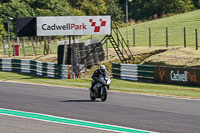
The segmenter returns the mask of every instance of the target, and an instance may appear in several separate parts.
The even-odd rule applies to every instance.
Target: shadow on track
[[[63,102],[101,102],[99,101],[95,101],[97,100],[91,101],[93,100],[66,100],[64,101],[60,101]]]

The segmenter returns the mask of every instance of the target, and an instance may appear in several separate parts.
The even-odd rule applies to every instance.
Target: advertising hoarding
[[[189,68],[173,67],[160,67],[156,66],[155,68],[154,66],[154,80],[157,82],[171,83],[176,84],[183,84],[198,85],[199,87],[200,83],[200,69],[194,68]]]
[[[111,16],[53,16],[49,17],[37,17],[37,36],[47,36],[66,35],[98,35],[103,34],[107,35],[111,34]]]

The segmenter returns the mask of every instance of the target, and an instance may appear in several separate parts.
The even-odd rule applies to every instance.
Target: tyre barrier
[[[89,52],[92,50],[92,48],[91,45],[84,46],[86,47],[86,56],[87,56],[86,61],[87,61],[87,68],[91,68],[92,66],[94,66],[94,60],[93,60],[93,56],[92,53]],[[89,54],[90,53],[90,54]],[[89,54],[89,55],[88,54]]]
[[[91,39],[93,40],[88,40],[81,42],[80,42],[77,40],[75,44],[72,44],[71,58],[70,63],[71,64],[73,65],[73,49],[77,49],[77,58],[78,64],[84,65],[86,69],[87,68],[90,68],[99,63],[100,62],[105,60],[105,55],[104,50],[102,44],[100,44],[97,48],[96,46],[100,43],[99,40],[100,39]],[[59,64],[63,64],[64,46],[64,41],[58,41],[58,60]],[[95,48],[95,50],[91,53],[89,52]],[[68,62],[67,59],[69,58],[65,57],[67,63]],[[67,46],[65,47],[68,47],[68,42],[66,44]],[[66,56],[69,54],[65,53]],[[67,50],[66,52],[68,52]]]

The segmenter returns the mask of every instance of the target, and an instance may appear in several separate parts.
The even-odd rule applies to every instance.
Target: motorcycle
[[[96,83],[95,84],[93,88],[93,92],[92,93],[91,88],[89,88],[90,92],[90,98],[91,100],[95,100],[97,98],[101,98],[102,101],[106,101],[108,94],[109,85],[111,84],[111,80],[109,76],[108,75],[104,77],[100,76],[98,82]]]

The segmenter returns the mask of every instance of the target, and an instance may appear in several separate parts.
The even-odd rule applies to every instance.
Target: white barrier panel
[[[121,76],[121,79],[125,79],[134,81],[138,81],[138,77],[128,76]]]
[[[102,34],[109,35],[111,34],[111,16],[50,16],[46,17],[37,17],[37,36],[47,36],[66,35],[98,35]]]
[[[46,62],[34,61],[23,59],[13,59],[3,58],[1,59],[0,60],[0,70],[5,71],[12,71],[16,72],[16,71],[35,74],[42,76],[55,78],[66,79],[68,78],[68,65],[58,65],[57,67],[57,64],[53,63]],[[70,68],[73,66],[69,66]],[[71,75],[71,72],[70,73]]]

